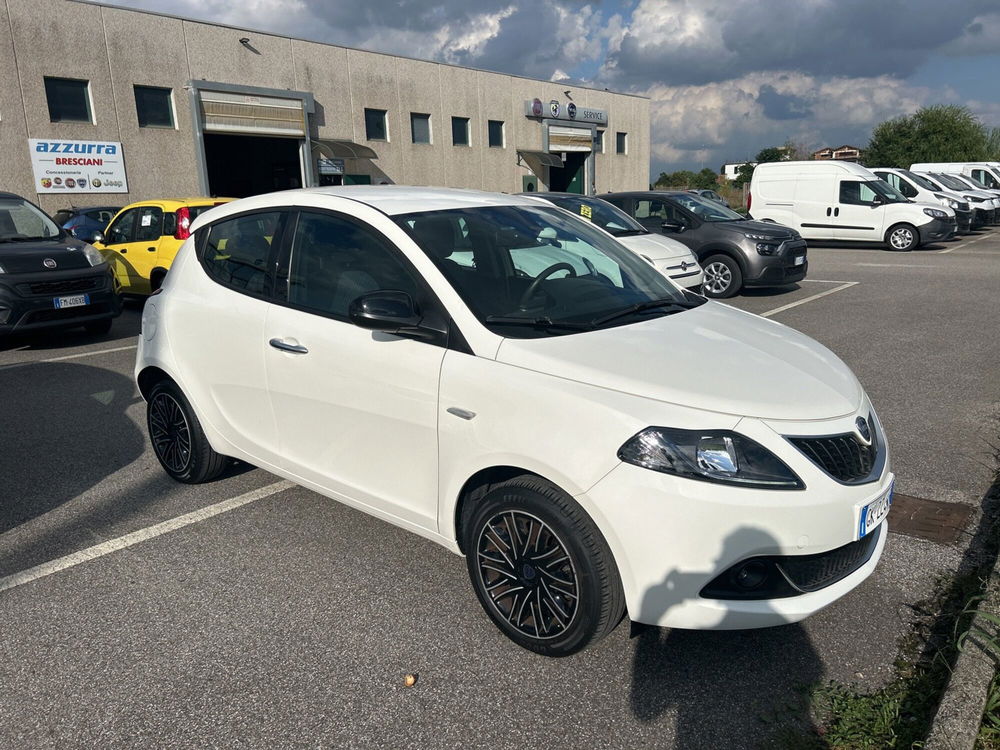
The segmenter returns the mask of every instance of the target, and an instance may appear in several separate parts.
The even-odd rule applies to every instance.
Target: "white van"
[[[940,189],[924,177],[906,169],[881,167],[869,167],[870,171],[878,177],[888,183],[910,200],[921,203],[944,205],[955,211],[958,231],[962,233],[970,233],[974,214],[969,202],[958,192]]]
[[[920,173],[931,182],[963,194],[969,201],[976,215],[973,226],[980,225],[988,225],[997,223],[997,214],[1000,207],[1000,197],[994,192],[970,186],[966,177],[957,173]]]
[[[854,163],[839,161],[789,161],[758,164],[752,176],[750,192],[750,211],[754,219],[779,223],[796,229],[808,240],[832,240],[885,242],[891,250],[911,251],[923,243],[948,239],[956,233],[956,216],[953,210],[945,206],[914,203],[864,167]]]
[[[916,172],[922,172],[952,174],[958,174],[970,177],[987,189],[995,190],[1000,189],[1000,162],[954,162],[952,163],[919,163],[911,165],[910,170]]]

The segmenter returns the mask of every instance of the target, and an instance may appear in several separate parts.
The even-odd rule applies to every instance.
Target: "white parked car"
[[[758,164],[751,179],[750,210],[754,219],[777,222],[796,229],[808,240],[827,240],[884,242],[889,249],[900,251],[913,250],[925,243],[949,239],[957,230],[956,216],[952,209],[935,204],[913,203],[866,168],[854,163],[839,161],[791,161]]]
[[[871,403],[853,373],[833,353],[799,332],[680,289],[597,228],[531,198],[455,190],[385,186],[295,190],[248,198],[213,209],[197,218],[161,290],[145,304],[136,367],[153,449],[166,472],[183,483],[205,482],[219,475],[233,456],[465,554],[474,591],[488,616],[515,642],[544,655],[569,655],[610,632],[623,619],[679,628],[752,628],[799,621],[848,593],[873,571],[884,547],[893,482],[886,438]],[[558,261],[536,273],[524,270],[556,245],[579,262]],[[471,251],[473,265],[456,263],[453,254]]]
[[[970,232],[973,221],[973,211],[968,201],[960,194],[953,191],[938,188],[924,177],[906,169],[878,167],[869,167],[870,171],[912,201],[932,205],[936,204],[948,207],[955,212],[958,231],[964,233]]]
[[[997,223],[997,216],[1000,209],[1000,197],[990,191],[971,185],[960,175],[953,173],[918,173],[933,183],[962,194],[970,203],[975,215],[974,226],[990,225]]]
[[[934,173],[957,174],[973,178],[977,184],[985,189],[1000,189],[1000,162],[971,162],[961,163],[956,162],[952,163],[920,163],[912,164],[910,168],[913,171]]]
[[[649,231],[621,209],[599,198],[559,192],[538,192],[525,195],[550,202],[596,225],[616,238],[619,242],[651,264],[661,273],[682,288],[699,291],[704,280],[704,272],[690,248],[678,241]]]

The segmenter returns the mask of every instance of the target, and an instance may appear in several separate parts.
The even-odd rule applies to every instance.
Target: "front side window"
[[[366,135],[366,140],[388,141],[388,136],[386,120],[387,110],[373,109],[366,108],[364,111]]]
[[[414,144],[431,144],[431,126],[429,114],[411,113],[411,139]]]
[[[107,229],[105,244],[118,244],[131,242],[133,237],[139,209],[135,208],[126,211],[118,216],[112,225]]]
[[[351,302],[366,293],[383,290],[403,291],[417,299],[417,283],[395,252],[378,234],[345,218],[327,214],[302,212],[298,220],[292,247],[289,272],[288,304],[347,320]]]
[[[488,120],[488,145],[492,148],[504,148],[504,121]]]
[[[171,88],[167,88],[135,85],[134,90],[137,118],[139,127],[152,127],[175,128]]]
[[[213,224],[209,229],[202,256],[202,264],[209,276],[224,286],[255,295],[261,295],[265,292],[268,260],[271,254],[271,244],[277,233],[281,217],[281,212],[267,212],[242,215]]]
[[[90,101],[89,82],[85,80],[45,77],[44,82],[49,113],[51,122],[84,122],[88,123],[93,122]]]
[[[876,200],[876,196],[880,197],[881,202],[888,203],[909,202],[907,198],[888,183],[882,180],[864,182],[856,181],[840,181],[840,204],[872,205]]]
[[[0,243],[15,243],[19,241],[54,238],[60,236],[61,230],[47,215],[30,203],[18,198],[0,198]]]
[[[469,129],[470,118],[460,117],[451,117],[452,127],[452,141],[454,146],[470,146]]]
[[[154,206],[147,206],[139,209],[138,218],[138,222],[135,233],[135,241],[140,242],[157,241],[163,233],[163,212],[161,208]]]
[[[712,222],[742,221],[745,217],[717,202],[699,195],[684,193],[671,194],[671,201],[667,201],[668,206],[673,201],[697,216],[702,221]],[[678,210],[677,214],[682,214]],[[667,219],[673,221],[677,219]]]
[[[676,313],[705,301],[683,292],[605,233],[554,208],[517,205],[422,212],[393,217],[431,259],[482,323],[503,336],[526,338],[561,335]]]

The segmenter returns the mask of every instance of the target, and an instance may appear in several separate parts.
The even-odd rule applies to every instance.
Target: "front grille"
[[[51,295],[92,290],[98,287],[100,283],[100,279],[92,277],[90,278],[72,279],[31,283],[23,283],[17,284],[18,291],[23,294],[40,295]]]
[[[785,556],[775,559],[777,566],[792,586],[803,592],[815,591],[833,584],[854,572],[868,561],[875,550],[882,527],[880,526],[865,537],[826,553],[800,556]]]
[[[868,446],[864,445],[852,432],[840,435],[817,437],[792,437],[788,439],[815,464],[831,476],[842,482],[859,482],[870,475],[875,464],[877,453],[875,442]],[[871,419],[868,425],[873,426]]]

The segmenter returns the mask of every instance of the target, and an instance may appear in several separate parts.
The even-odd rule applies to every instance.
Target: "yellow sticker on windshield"
[[[592,208],[589,206],[581,203],[580,208],[580,215],[590,220],[592,219]]]

